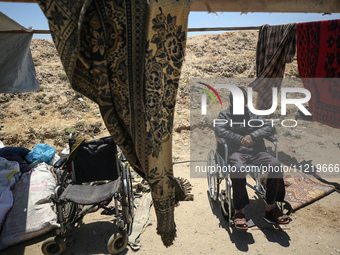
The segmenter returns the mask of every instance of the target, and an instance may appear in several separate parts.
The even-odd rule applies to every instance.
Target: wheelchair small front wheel
[[[229,220],[229,204],[227,202],[223,202],[222,204],[221,202],[221,210],[222,216],[225,218],[223,219]]]
[[[41,249],[44,255],[58,255],[63,253],[66,249],[66,244],[64,240],[60,238],[52,237],[50,237],[44,241],[41,247]]]
[[[223,217],[227,220],[228,220],[232,218],[234,214],[234,210],[231,206],[231,212],[229,208],[229,203],[227,201],[223,201],[222,203],[221,201],[221,210]]]
[[[126,232],[127,231],[119,231],[111,236],[107,244],[107,248],[111,255],[112,254],[118,254],[125,250],[126,247],[128,243],[128,236]]]

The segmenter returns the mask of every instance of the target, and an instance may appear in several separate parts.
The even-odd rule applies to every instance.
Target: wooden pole
[[[246,27],[215,27],[197,28],[188,28],[188,32],[211,31],[235,31],[246,30],[258,30],[262,27],[260,26],[248,26]],[[10,31],[0,31],[0,33],[25,33],[44,34],[50,34],[50,30],[34,30],[30,31],[20,30],[14,30]]]
[[[188,28],[188,32],[211,31],[227,31],[238,30],[236,31],[243,30],[259,30],[260,28],[260,26],[253,27],[214,27],[208,28],[210,27],[204,28]],[[50,34],[50,30],[34,30],[30,31],[20,30],[13,30],[9,31],[0,31],[0,33],[25,33],[44,34]]]
[[[278,12],[301,13],[340,13],[340,1],[338,0],[269,0],[192,0],[191,5],[191,11],[210,12],[239,12],[243,13],[254,12]],[[0,0],[0,2],[27,3],[37,3],[37,0]]]
[[[271,0],[192,0],[191,7],[191,11],[197,11],[220,12],[239,12],[243,13],[254,12],[278,12],[301,13],[340,13],[340,1],[338,0]]]
[[[0,0],[0,2],[6,2],[21,3],[37,3],[37,0]]]
[[[223,31],[240,30],[259,30],[260,28],[260,26],[249,26],[247,27],[216,27],[198,28],[188,28],[188,32],[206,31]]]
[[[0,31],[0,33],[26,33],[41,34],[50,34],[50,30],[34,30],[30,31],[20,30],[14,30],[10,31]]]

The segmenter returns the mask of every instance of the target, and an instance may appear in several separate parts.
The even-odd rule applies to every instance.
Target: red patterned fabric
[[[309,103],[309,109],[313,116],[313,120],[336,128],[340,128],[340,45],[340,20],[323,21],[302,23],[297,24],[297,57],[299,74],[305,88],[311,92],[312,97]]]

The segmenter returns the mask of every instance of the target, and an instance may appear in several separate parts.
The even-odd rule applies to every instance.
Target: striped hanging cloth
[[[259,93],[258,110],[265,110],[270,108],[272,104],[272,88],[276,87],[280,88],[286,64],[292,62],[295,54],[296,44],[296,40],[295,23],[291,23],[286,25],[278,25],[274,26],[264,25],[260,28],[258,39],[256,55],[257,79],[249,85],[255,91]]]

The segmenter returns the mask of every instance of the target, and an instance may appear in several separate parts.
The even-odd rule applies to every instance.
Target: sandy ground
[[[228,226],[220,211],[220,205],[216,203],[211,203],[207,194],[207,181],[203,178],[190,178],[189,162],[174,165],[175,175],[189,179],[193,186],[194,201],[183,202],[175,210],[175,218],[177,226],[177,237],[173,246],[167,248],[163,246],[160,238],[156,233],[156,217],[152,206],[151,211],[151,219],[152,225],[147,228],[140,238],[142,246],[136,253],[129,248],[122,254],[136,254],[140,255],[149,254],[239,254],[247,253],[252,254],[340,254],[340,224],[339,220],[340,214],[340,197],[337,191],[295,212],[291,216],[293,220],[288,226],[275,227],[266,223],[262,218],[265,204],[262,199],[257,198],[253,193],[249,192],[251,203],[246,209],[247,216],[255,222],[256,226],[245,232],[240,232]],[[106,243],[115,228],[110,217],[101,215],[98,211],[85,217],[85,223],[77,229],[73,230],[74,236],[65,254],[107,254]],[[40,248],[43,240],[48,236],[48,234],[4,250],[0,254],[28,254],[41,254]],[[189,146],[183,147],[175,146],[174,155],[178,157],[178,162],[189,160]],[[340,183],[340,177],[330,181]]]

